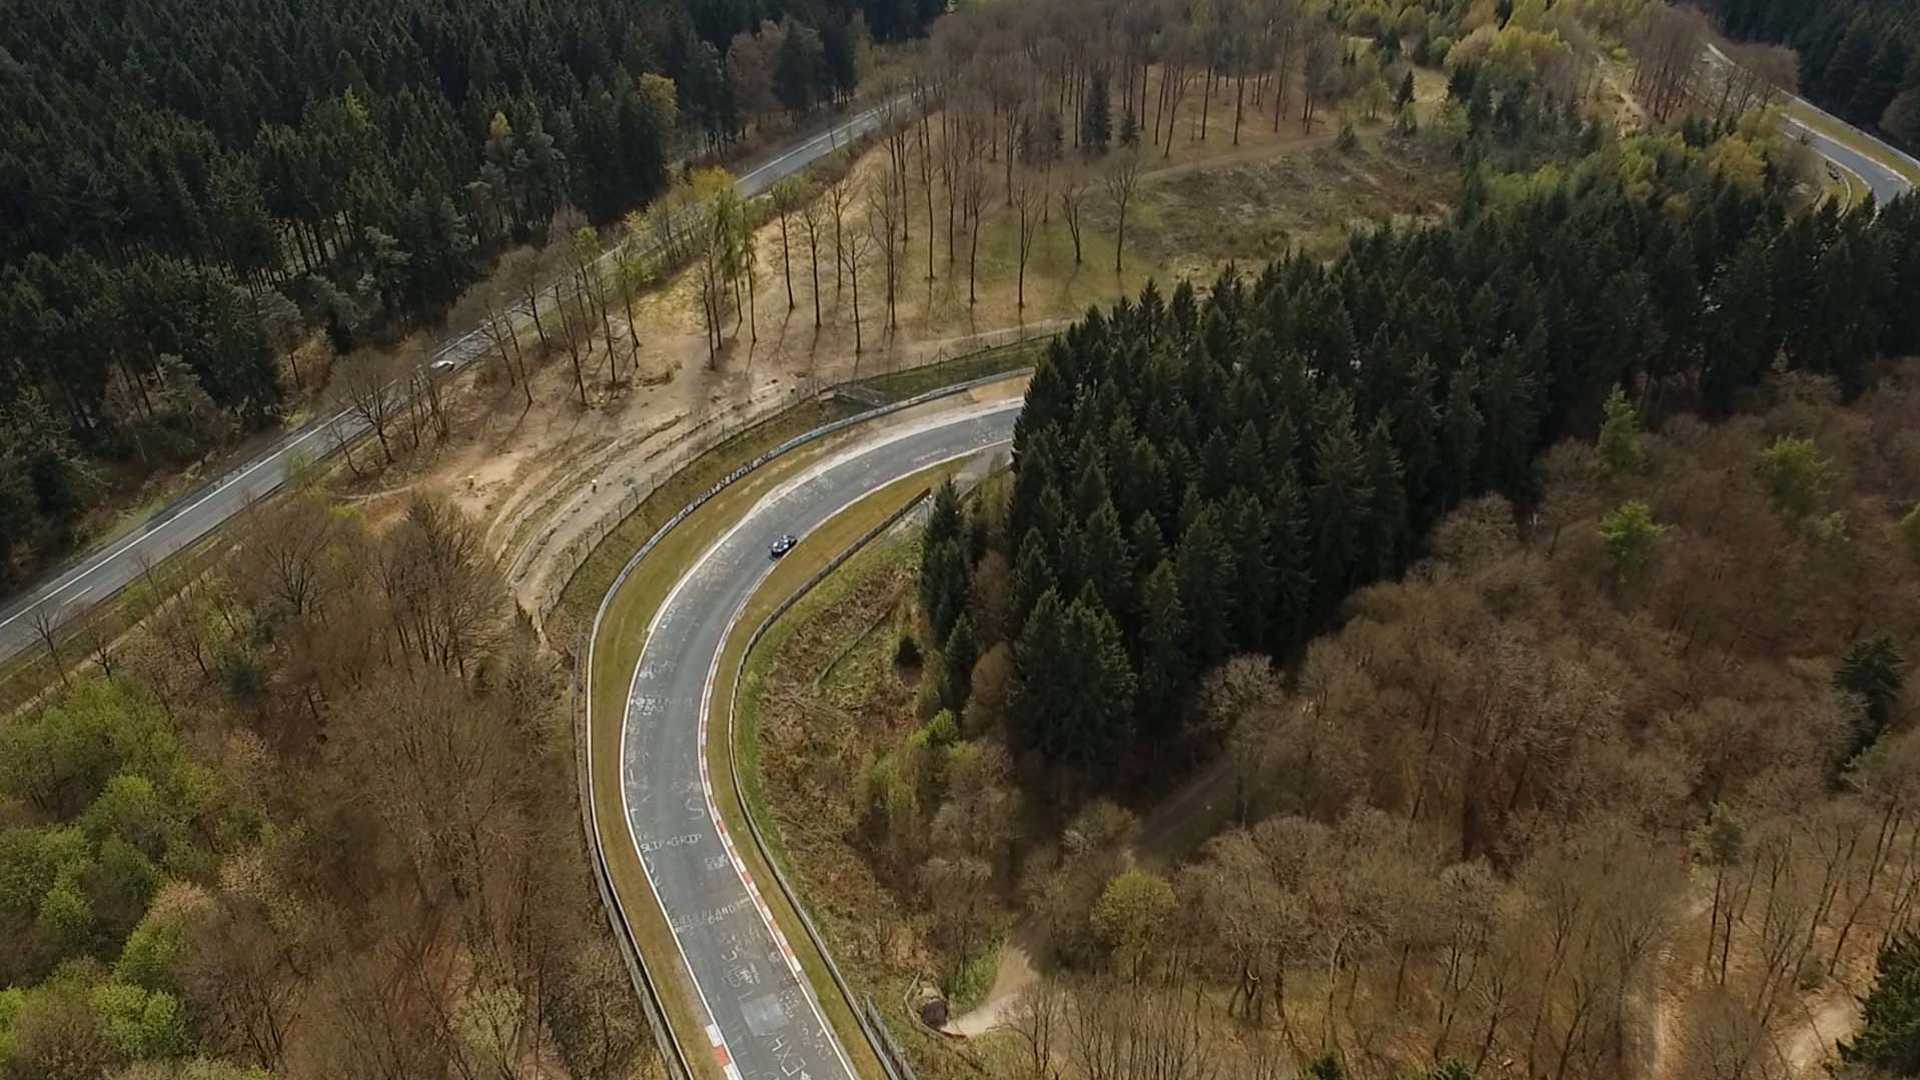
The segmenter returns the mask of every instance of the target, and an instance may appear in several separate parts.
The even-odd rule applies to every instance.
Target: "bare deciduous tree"
[[[1017,227],[1017,306],[1024,310],[1025,302],[1024,285],[1026,272],[1035,240],[1040,229],[1040,217],[1045,204],[1046,195],[1032,168],[1022,168],[1016,178],[1013,198]]]
[[[801,227],[807,241],[811,276],[811,292],[815,318],[814,326],[817,331],[822,325],[820,290],[820,245],[822,237],[823,219],[826,210],[824,197],[817,195],[802,204],[799,213]]]
[[[349,371],[343,381],[350,411],[374,434],[382,449],[384,461],[390,463],[395,459],[389,437],[389,428],[400,408],[398,397],[383,374],[373,369],[371,359],[363,356]]]
[[[866,193],[866,218],[869,231],[881,257],[887,313],[887,327],[890,331],[897,326],[897,288],[904,243],[901,233],[902,223],[908,216],[906,204],[902,198],[900,185],[889,175],[870,185]]]
[[[874,230],[870,221],[866,227],[842,229],[836,244],[838,265],[845,271],[852,289],[852,307],[856,340],[855,344],[856,370],[858,366],[858,357],[864,349],[860,307],[859,270],[869,259],[874,241]]]
[[[1691,99],[1697,81],[1701,55],[1707,35],[1706,16],[1698,10],[1657,5],[1649,9],[1629,45],[1637,59],[1632,88],[1654,118],[1663,124]]]
[[[1138,189],[1142,170],[1141,157],[1137,152],[1124,151],[1116,155],[1101,177],[1102,188],[1116,213],[1116,247],[1115,272],[1122,273],[1124,266],[1124,250],[1128,209]]]
[[[499,600],[505,592],[495,560],[487,553],[480,530],[449,504],[417,497],[409,503],[404,519],[385,543],[378,570],[381,587],[388,602],[392,626],[401,649],[434,667],[462,671],[498,639],[502,621]]]

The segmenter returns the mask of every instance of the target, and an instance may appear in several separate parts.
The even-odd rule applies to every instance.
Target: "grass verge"
[[[896,402],[943,387],[1033,366],[1039,361],[1052,338],[1048,337],[989,350],[861,381],[857,386],[876,395],[885,402]]]

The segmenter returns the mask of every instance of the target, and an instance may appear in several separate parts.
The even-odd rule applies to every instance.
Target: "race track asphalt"
[[[857,445],[773,490],[687,568],[654,617],[630,681],[621,736],[621,795],[629,832],[701,1000],[693,1003],[712,1051],[735,1080],[853,1080],[853,1069],[823,1013],[819,999],[763,900],[774,882],[754,882],[737,851],[750,837],[729,835],[717,812],[703,749],[708,738],[725,738],[727,717],[707,715],[722,650],[750,598],[772,569],[768,546],[783,532],[803,536],[861,498],[899,479],[1010,441],[1020,399],[937,416]]]

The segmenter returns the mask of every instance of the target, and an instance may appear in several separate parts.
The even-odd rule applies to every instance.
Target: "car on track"
[[[788,533],[780,536],[773,541],[769,549],[770,558],[777,560],[792,550],[799,542],[793,534]]]

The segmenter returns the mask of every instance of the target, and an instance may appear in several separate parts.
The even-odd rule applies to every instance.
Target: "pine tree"
[[[1061,718],[1059,755],[1069,763],[1086,769],[1111,764],[1130,743],[1133,729],[1136,683],[1118,626],[1109,613],[1083,599],[1075,602],[1068,611],[1062,648],[1065,678],[1073,693],[1071,706]]]
[[[1416,529],[1422,529],[1440,516],[1440,505],[1433,479],[1440,467],[1441,414],[1435,402],[1437,376],[1430,361],[1423,357],[1410,368],[1406,387],[1399,399],[1388,404],[1394,410],[1393,433],[1402,458],[1402,469],[1411,518]]]
[[[1081,543],[1079,578],[1086,586],[1091,587],[1105,609],[1123,618],[1132,610],[1133,558],[1123,534],[1118,513],[1110,500],[1104,500],[1091,516],[1080,535]]]
[[[1129,536],[1135,567],[1149,573],[1167,554],[1166,544],[1158,521],[1150,511],[1143,511],[1135,520]],[[1920,507],[1916,507],[1912,518],[1914,522],[1916,560],[1920,560]]]
[[[1605,420],[1598,438],[1597,450],[1602,466],[1611,476],[1622,477],[1639,471],[1643,463],[1644,452],[1641,446],[1638,415],[1619,386],[1615,386],[1604,405]]]
[[[1236,487],[1229,494],[1223,506],[1223,514],[1235,575],[1232,635],[1237,649],[1268,649],[1271,644],[1271,624],[1277,593],[1272,537],[1266,510],[1259,501],[1244,489]]]
[[[1314,587],[1307,542],[1308,526],[1305,498],[1292,465],[1288,462],[1274,482],[1274,493],[1269,515],[1270,538],[1273,556],[1275,586],[1273,612],[1268,621],[1278,650],[1289,650],[1301,644],[1306,636]]]
[[[1139,702],[1142,719],[1153,729],[1164,730],[1176,714],[1180,694],[1191,675],[1191,661],[1188,653],[1189,623],[1181,600],[1175,567],[1171,561],[1161,560],[1146,577],[1141,596],[1140,667]]]
[[[1374,546],[1371,534],[1372,493],[1368,480],[1366,454],[1355,432],[1350,402],[1343,393],[1335,392],[1324,408],[1314,449],[1314,479],[1309,492],[1309,510],[1315,529],[1311,570],[1316,585],[1312,611],[1322,617],[1330,613],[1353,584]]]
[[[1834,675],[1834,686],[1860,704],[1849,758],[1873,746],[1893,718],[1893,709],[1903,689],[1905,659],[1891,635],[1881,634],[1854,641],[1841,656]]]
[[[1108,78],[1104,69],[1096,69],[1090,79],[1081,119],[1080,141],[1083,151],[1089,154],[1100,154],[1106,151],[1111,140],[1110,100]]]
[[[958,714],[963,710],[970,695],[970,679],[974,666],[978,661],[980,652],[970,616],[962,614],[955,623],[942,651],[944,677],[941,686],[941,700],[944,707]]]
[[[950,563],[952,555],[962,550],[957,544],[962,539],[963,516],[957,489],[949,477],[935,489],[922,537],[921,604],[931,619],[937,610],[944,617],[935,621],[937,640],[943,640],[952,628],[952,619],[959,613],[952,608],[952,597],[946,593],[953,585]]]
[[[1405,561],[1407,548],[1408,509],[1401,465],[1392,440],[1390,429],[1384,415],[1376,419],[1369,433],[1366,449],[1367,485],[1371,493],[1367,530],[1372,537],[1370,566],[1366,568],[1367,576],[1379,579],[1395,578]]]
[[[1081,598],[1069,606],[1062,605],[1056,592],[1050,590],[1041,597],[1015,646],[1015,676],[1010,705],[1016,726],[1030,745],[1051,761],[1082,769],[1111,764],[1131,741],[1135,682],[1116,623],[1105,611]]]
[[[1014,592],[1011,625],[1019,628],[1026,623],[1042,595],[1048,591],[1057,589],[1058,581],[1048,556],[1045,538],[1037,527],[1028,530],[1020,545],[1014,572]]]
[[[1216,508],[1202,503],[1179,542],[1177,568],[1180,602],[1190,621],[1193,658],[1204,667],[1228,656],[1233,644],[1235,573],[1231,551],[1223,535]]]
[[[1474,398],[1475,378],[1472,360],[1469,356],[1449,379],[1447,398],[1443,414],[1442,474],[1447,478],[1443,509],[1458,504],[1479,487],[1474,466],[1479,459],[1484,422]]]
[[[1066,609],[1055,590],[1047,588],[1035,604],[1014,644],[1015,672],[1009,692],[1009,717],[1022,742],[1052,757],[1060,753],[1056,727],[1069,705],[1063,667]]]
[[[1888,939],[1879,952],[1875,985],[1864,1000],[1860,1028],[1852,1039],[1839,1045],[1839,1055],[1844,1062],[1869,1066],[1896,1076],[1920,1075],[1920,936],[1903,932]]]

